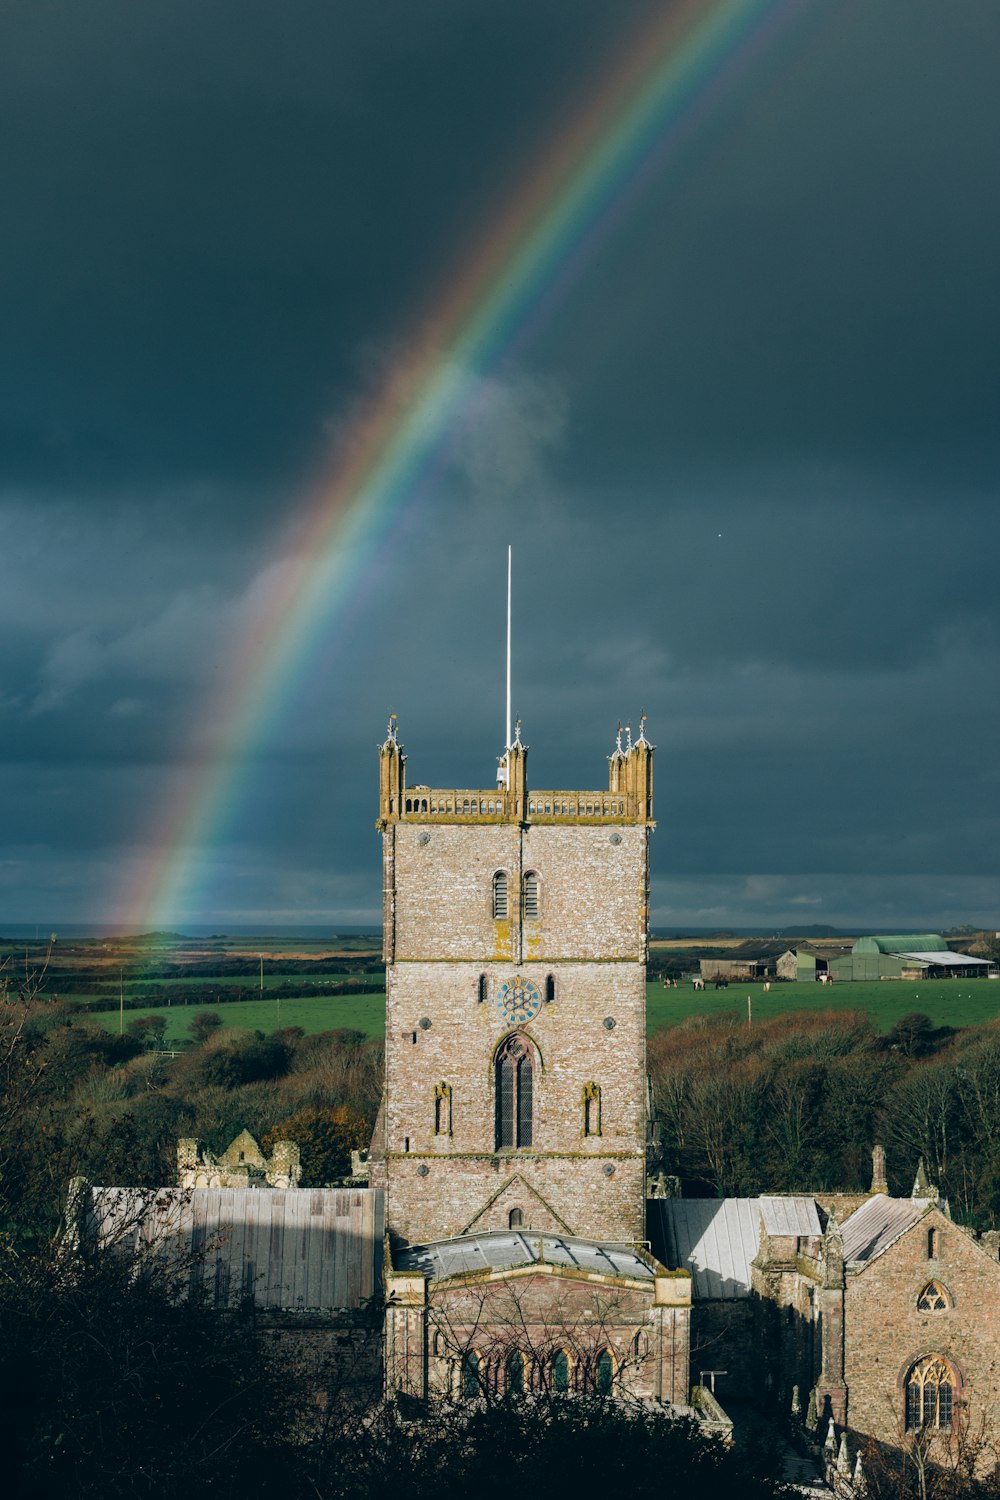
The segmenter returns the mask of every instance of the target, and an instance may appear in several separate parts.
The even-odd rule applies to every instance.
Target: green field
[[[278,1003],[272,1000],[236,1002],[219,1005],[197,1005],[125,1010],[125,1029],[132,1019],[146,1014],[166,1019],[165,1043],[190,1040],[188,1027],[194,1015],[206,1010],[218,1014],[224,1026],[261,1030],[266,1033],[282,1027],[298,1026],[307,1034],[341,1028],[356,1029],[372,1036],[381,1036],[384,1030],[385,994],[370,994],[283,1000]],[[119,1010],[115,1009],[91,1012],[91,1019],[113,1031],[119,1029]]]
[[[882,1032],[904,1015],[923,1011],[935,1025],[970,1026],[1000,1018],[1000,983],[985,980],[924,982],[889,981],[821,986],[814,983],[780,983],[765,994],[761,986],[731,983],[727,990],[694,992],[689,984],[667,990],[658,982],[647,985],[648,1031],[675,1025],[693,1015],[730,1015],[744,1022],[750,994],[754,1019],[762,1020],[795,1010],[864,1010]],[[308,1033],[340,1028],[358,1029],[373,1037],[382,1035],[384,1028],[384,994],[282,1000],[279,1007],[271,1000],[125,1011],[125,1024],[142,1014],[162,1016],[167,1022],[166,1041],[173,1042],[187,1038],[189,1021],[198,1010],[217,1012],[224,1025],[271,1031],[279,1026],[298,1026]],[[117,1008],[91,1013],[94,1020],[116,1032],[120,1021]]]
[[[773,984],[769,994],[760,985],[731,982],[727,990],[695,992],[689,983],[667,990],[659,982],[647,985],[648,1031],[675,1024],[693,1015],[731,1015],[745,1021],[747,1014],[747,996],[751,996],[753,1018],[763,1020],[794,1010],[861,1010],[868,1014],[879,1031],[888,1030],[900,1017],[918,1012],[928,1014],[935,1026],[971,1026],[1000,1018],[1000,982],[985,980],[944,980],[926,982],[896,981],[848,982],[826,986],[813,982],[785,982]]]

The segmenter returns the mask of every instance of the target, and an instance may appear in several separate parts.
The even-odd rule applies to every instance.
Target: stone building
[[[527,779],[528,750],[517,732],[504,754],[496,790],[410,788],[394,719],[380,751],[380,829],[383,843],[384,947],[387,975],[385,1099],[370,1157],[371,1183],[385,1188],[391,1260],[386,1269],[386,1376],[388,1389],[419,1396],[480,1383],[501,1391],[545,1383],[595,1389],[615,1379],[636,1393],[676,1403],[687,1400],[689,1277],[657,1263],[645,1246],[646,1149],[645,990],[648,935],[649,843],[653,828],[653,749],[642,725],[637,739],[617,737],[606,791],[532,790]]]
[[[999,1235],[976,1235],[956,1224],[921,1166],[910,1198],[892,1198],[886,1192],[884,1152],[875,1148],[872,1192],[839,1221],[836,1201],[800,1197],[710,1200],[659,1200],[649,1205],[653,1252],[692,1271],[691,1379],[699,1380],[706,1363],[722,1371],[717,1387],[721,1402],[769,1398],[774,1408],[787,1412],[797,1399],[812,1412],[812,1424],[850,1432],[859,1448],[868,1438],[895,1447],[920,1430],[935,1448],[960,1446],[968,1440],[1000,1449],[1000,1351],[995,1330],[1000,1307]]]
[[[220,1156],[216,1157],[194,1138],[183,1138],[178,1141],[177,1156],[178,1187],[184,1188],[226,1188],[249,1187],[293,1188],[298,1185],[301,1174],[299,1146],[290,1141],[276,1141],[271,1157],[266,1157],[250,1132],[244,1129]]]

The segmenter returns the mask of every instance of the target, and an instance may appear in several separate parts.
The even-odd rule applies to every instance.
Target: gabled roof
[[[694,1298],[734,1300],[750,1296],[751,1264],[758,1251],[761,1218],[769,1235],[805,1237],[822,1234],[814,1199],[804,1196],[786,1197],[707,1199],[652,1199],[647,1203],[647,1229],[655,1256],[667,1266],[689,1270],[693,1279],[692,1291]]]
[[[573,1237],[528,1230],[506,1230],[466,1235],[401,1249],[394,1253],[394,1269],[421,1272],[435,1281],[462,1274],[516,1269],[543,1264],[611,1277],[653,1282],[654,1268],[630,1246],[600,1243]]]
[[[899,952],[898,957],[940,967],[989,967],[989,960],[955,952],[927,951]]]
[[[893,1198],[880,1194],[870,1198],[849,1217],[842,1226],[844,1262],[868,1262],[887,1248],[922,1216],[927,1206],[927,1201]]]

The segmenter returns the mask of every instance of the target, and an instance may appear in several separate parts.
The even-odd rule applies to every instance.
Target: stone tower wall
[[[501,819],[437,822],[432,818],[389,822],[385,829],[386,908],[393,913],[393,932],[387,932],[386,1155],[389,1227],[409,1242],[448,1237],[470,1229],[507,1228],[511,1209],[519,1209],[525,1227],[557,1229],[597,1240],[638,1240],[644,1235],[645,1157],[645,965],[649,826],[643,822],[556,820],[524,824]],[[495,1150],[494,1062],[497,1048],[514,1029],[532,1040],[536,1050],[533,1141],[530,1149]],[[518,1029],[509,1024],[497,1005],[500,986],[516,974],[532,981],[544,997],[550,977],[555,997]],[[509,914],[505,922],[492,918],[492,879],[498,869],[509,873]],[[539,917],[526,921],[519,906],[523,872],[538,876]],[[585,1134],[584,1087],[596,1083],[600,1090],[600,1134]],[[447,1129],[442,1131],[435,1093],[447,1095]]]

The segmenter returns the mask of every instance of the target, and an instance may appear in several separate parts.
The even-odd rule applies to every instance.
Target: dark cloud
[[[232,760],[242,799],[198,870],[187,914],[222,920],[377,920],[373,747],[388,708],[401,713],[414,779],[448,785],[490,784],[501,737],[503,547],[516,553],[516,706],[527,726],[536,785],[601,785],[617,719],[647,709],[659,753],[654,915],[660,925],[783,924],[794,919],[930,926],[950,920],[994,920],[998,900],[996,782],[998,388],[1000,204],[996,194],[1000,13],[973,0],[886,0],[877,8],[816,6],[758,58],[673,150],[651,158],[626,208],[611,211],[563,272],[531,339],[475,377],[446,445],[267,724]],[[6,806],[0,894],[9,921],[96,920],[146,854],[152,814],[217,742],[219,692],[285,552],[310,482],[388,367],[434,324],[428,313],[565,120],[658,5],[649,0],[517,0],[498,8],[445,0],[326,3],[11,0],[0,19],[0,128],[4,134],[0,482],[3,551],[0,779]]]

